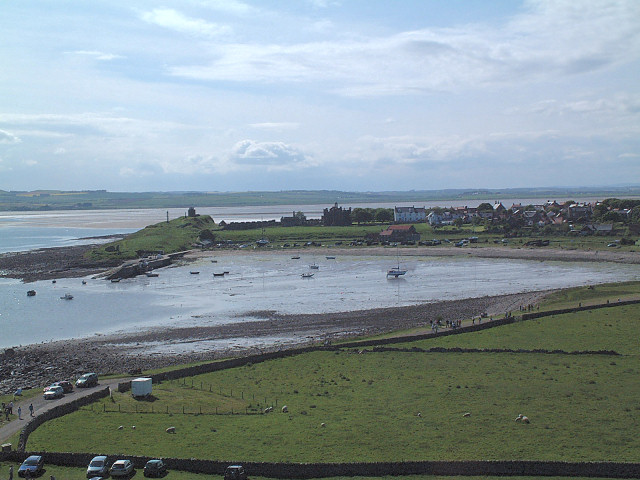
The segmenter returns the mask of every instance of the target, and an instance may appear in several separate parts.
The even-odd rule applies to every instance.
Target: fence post
[[[241,398],[244,399],[244,392],[241,392]]]

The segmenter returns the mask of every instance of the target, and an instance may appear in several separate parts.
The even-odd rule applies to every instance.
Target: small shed
[[[152,391],[152,378],[138,378],[131,381],[131,391],[133,397],[145,397],[151,395]]]

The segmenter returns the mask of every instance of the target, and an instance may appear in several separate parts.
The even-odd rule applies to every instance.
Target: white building
[[[409,207],[394,207],[394,222],[399,223],[406,223],[425,222],[427,216],[425,207],[418,207],[413,206]]]

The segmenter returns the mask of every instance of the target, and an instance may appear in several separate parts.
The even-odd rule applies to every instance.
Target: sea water
[[[337,255],[335,259],[325,259],[320,250],[314,249],[295,260],[288,254],[247,252],[202,258],[193,263],[159,269],[155,278],[142,276],[114,283],[101,279],[61,279],[28,283],[7,279],[0,280],[0,348],[54,340],[167,327],[207,326],[230,322],[256,321],[255,311],[273,311],[285,314],[326,313],[408,305],[440,301],[637,279],[638,266],[606,263],[548,262],[502,259],[415,257],[401,258],[401,267],[409,271],[404,277],[387,279],[386,272],[394,263],[394,257]],[[313,278],[303,279],[301,273],[314,272]],[[26,291],[36,289],[36,296],[27,297]],[[67,292],[74,296],[72,300],[61,299]],[[310,270],[309,264],[319,264],[319,270]],[[221,278],[212,274],[229,271]]]

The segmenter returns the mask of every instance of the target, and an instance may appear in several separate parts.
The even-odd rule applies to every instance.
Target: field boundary
[[[474,476],[539,476],[629,478],[640,478],[640,463],[606,462],[576,462],[521,460],[511,461],[427,461],[352,463],[280,463],[258,462],[220,461],[191,459],[163,458],[169,469],[211,475],[222,475],[229,464],[243,464],[249,476],[289,479],[307,479],[343,476],[356,476],[371,477],[409,475]],[[0,460],[5,461],[22,462],[28,455],[43,455],[46,464],[69,467],[85,468],[96,453],[12,452],[0,453]],[[111,460],[126,458],[132,461],[137,469],[141,469],[151,457],[135,456],[109,455]]]

